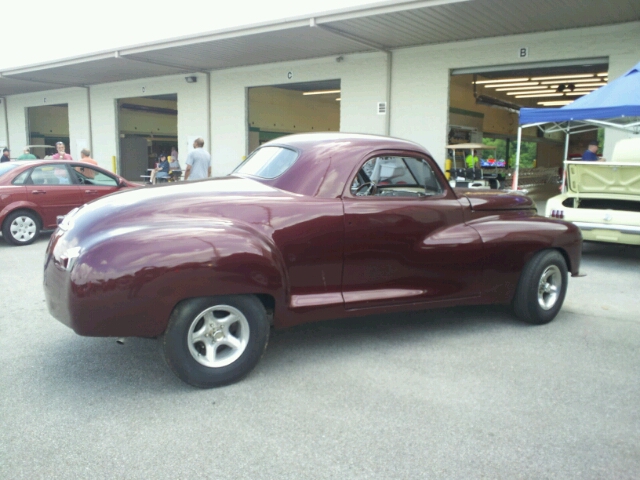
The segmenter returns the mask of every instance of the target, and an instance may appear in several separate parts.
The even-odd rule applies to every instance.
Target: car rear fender
[[[156,222],[143,226],[105,231],[101,236],[82,243],[89,246],[80,254],[72,271],[69,304],[71,318],[82,318],[82,331],[77,333],[94,336],[157,336],[164,332],[172,311],[179,302],[191,298],[219,295],[252,294],[274,298],[276,309],[284,307],[288,283],[283,261],[271,238],[252,226],[224,219],[195,222],[180,219],[162,225]],[[55,248],[65,249],[59,243]],[[54,252],[54,256],[59,256],[62,252]]]

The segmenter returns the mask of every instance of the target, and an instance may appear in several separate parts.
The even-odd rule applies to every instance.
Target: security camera
[[[185,79],[187,83],[196,83],[197,81],[197,77],[195,76],[186,76]]]

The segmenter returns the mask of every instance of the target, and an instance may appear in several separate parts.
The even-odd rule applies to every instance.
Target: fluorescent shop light
[[[607,85],[607,83],[583,83],[585,84],[580,84],[576,85],[576,89],[587,87],[595,87],[594,89],[600,88],[601,87]]]
[[[557,80],[551,81],[543,81],[539,83],[546,85],[549,84],[565,83],[566,84],[575,84],[586,83],[591,82],[591,83],[600,81],[600,79],[598,78],[590,77],[592,78],[582,79],[569,80],[562,82],[558,82]]]
[[[544,80],[565,79],[591,78],[593,78],[595,74],[577,74],[575,75],[560,75],[556,76],[538,77],[534,77],[530,80],[539,80],[537,81]]]
[[[507,79],[487,80],[483,80],[477,81],[474,83],[479,84],[504,83],[528,81],[530,79],[527,77],[523,78],[511,78]]]
[[[569,96],[583,96],[591,92],[568,92],[564,95]]]
[[[516,95],[516,98],[525,98],[554,97],[562,96],[565,94],[561,93],[541,93],[539,94],[528,94]]]
[[[341,101],[341,97],[339,97],[334,100],[338,101]]]
[[[501,88],[496,88],[496,91],[508,91],[529,90],[537,89],[541,88],[545,88],[544,86],[538,85],[529,85],[531,86],[521,87],[507,87],[501,86]],[[553,85],[548,87],[553,88]]]
[[[598,73],[597,76],[600,77],[607,77],[608,75],[608,73],[606,72],[602,72],[604,73]]]
[[[547,89],[542,89],[540,90],[519,91],[508,92],[505,94],[512,96],[522,95],[527,94],[550,93],[556,93],[555,90]]]
[[[549,106],[562,106],[567,105],[573,103],[573,100],[569,100],[563,101],[565,100],[561,101],[547,101],[537,102],[538,105]]]
[[[539,82],[521,82],[517,83],[504,84],[488,85],[482,85],[486,88],[510,87],[525,86],[534,86],[539,84]]]
[[[315,91],[303,92],[303,95],[315,95],[330,94],[334,94],[339,93],[342,91],[340,90],[317,90],[319,91]]]

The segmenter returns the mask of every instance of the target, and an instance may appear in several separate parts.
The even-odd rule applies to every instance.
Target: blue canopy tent
[[[523,128],[535,126],[546,132],[554,132],[561,131],[565,132],[565,147],[564,158],[567,159],[570,134],[583,132],[601,128],[611,128],[634,134],[640,134],[640,62],[622,76],[602,87],[576,100],[570,104],[559,108],[521,108],[517,141],[516,164],[512,188],[517,190],[522,133]]]

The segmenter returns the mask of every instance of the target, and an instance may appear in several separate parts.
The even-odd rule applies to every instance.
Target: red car
[[[27,245],[36,240],[41,230],[52,230],[56,228],[56,218],[87,202],[127,187],[135,187],[139,186],[101,168],[81,162],[46,160],[39,161],[13,161],[0,164],[0,223],[4,240],[13,245]]]
[[[236,381],[255,367],[266,347],[271,326],[286,327],[311,321],[459,305],[512,304],[517,317],[535,324],[550,322],[561,308],[567,289],[568,273],[578,275],[582,242],[580,231],[570,223],[538,216],[531,198],[494,190],[453,190],[429,153],[418,145],[392,138],[345,134],[302,134],[277,139],[258,148],[231,176],[123,192],[86,205],[69,214],[51,237],[44,266],[44,286],[49,312],[80,335],[160,337],[168,365],[183,380],[198,387],[212,387]]]

